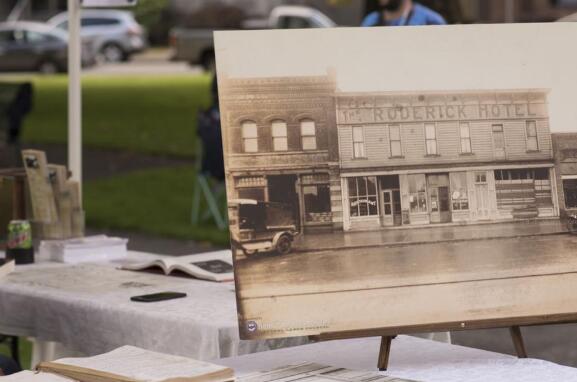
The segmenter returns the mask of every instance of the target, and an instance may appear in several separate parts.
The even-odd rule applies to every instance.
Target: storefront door
[[[477,203],[477,217],[480,219],[489,219],[489,201],[488,184],[476,184],[475,187],[476,191]]]
[[[392,190],[383,190],[381,196],[381,221],[383,226],[389,226],[393,225],[393,205]]]
[[[401,225],[402,223],[401,205],[400,196],[400,190],[383,190],[381,194],[381,225],[386,226]]]
[[[293,212],[293,217],[297,226],[300,226],[301,221],[301,217],[299,205],[299,197],[296,189],[297,175],[275,175],[267,177],[268,185],[268,200],[271,202],[281,203],[291,208]]]
[[[443,186],[438,188],[439,202],[439,207],[440,219],[441,223],[447,222],[451,221],[450,201],[449,192],[449,187]]]
[[[429,197],[430,215],[430,223],[445,223],[451,221],[450,198],[449,178],[447,174],[433,174],[427,176],[427,185]]]

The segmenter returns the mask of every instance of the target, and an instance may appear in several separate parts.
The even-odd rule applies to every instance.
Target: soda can
[[[14,259],[17,264],[28,264],[34,262],[34,251],[32,237],[32,230],[30,222],[23,220],[12,220],[8,226],[8,234],[7,241],[6,258],[9,260]]]
[[[29,222],[25,220],[11,220],[8,226],[8,232],[7,249],[28,249],[33,247],[32,239],[32,231],[31,226]]]

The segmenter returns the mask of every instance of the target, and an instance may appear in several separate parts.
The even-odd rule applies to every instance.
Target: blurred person
[[[17,363],[12,359],[2,355],[0,355],[0,376],[5,376],[19,372],[21,370]]]
[[[445,25],[446,21],[441,15],[427,7],[411,0],[379,0],[378,10],[370,13],[363,19],[361,26],[369,27],[374,26],[394,26],[417,25]]]
[[[206,109],[199,112],[198,119],[198,128],[197,132],[203,145],[201,163],[201,169],[202,173],[219,181],[223,181],[225,177],[220,122],[220,116],[217,79],[216,74],[214,74],[211,85],[211,105]]]

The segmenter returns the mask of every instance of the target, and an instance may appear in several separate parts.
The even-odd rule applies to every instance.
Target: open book
[[[51,362],[42,362],[37,366],[38,374],[32,374],[28,372],[16,373],[2,380],[8,382],[33,381],[44,382],[62,382],[66,381],[93,382],[223,382],[234,381],[234,374],[232,369],[210,363],[193,360],[188,358],[158,353],[130,346],[124,346],[108,353],[86,358],[66,358]]]
[[[233,275],[232,254],[230,250],[224,250],[212,252],[183,256],[165,257],[142,263],[126,264],[121,267],[121,269],[136,271],[147,270],[156,268],[168,275],[174,272],[182,272],[193,277],[213,281],[232,281],[234,277]]]

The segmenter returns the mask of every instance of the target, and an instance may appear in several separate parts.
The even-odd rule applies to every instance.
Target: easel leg
[[[393,340],[394,336],[382,336],[378,360],[378,368],[381,372],[387,370],[389,360],[392,338]]]
[[[527,353],[525,348],[523,339],[520,327],[518,326],[511,326],[509,329],[518,358],[527,358]]]

